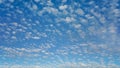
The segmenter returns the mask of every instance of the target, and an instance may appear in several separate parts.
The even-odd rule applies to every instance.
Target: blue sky
[[[73,67],[74,68],[85,67],[89,67],[94,66],[92,67],[96,68],[95,65],[99,67],[106,66],[106,67],[113,66],[114,68],[120,65],[120,38],[119,40],[120,34],[120,23],[119,25],[120,19],[120,13],[119,0],[86,0],[0,0],[0,67],[4,68],[11,67],[9,68],[17,67],[15,68],[20,67],[22,66],[26,68],[25,66],[31,66],[31,68],[33,68],[36,66],[40,67],[38,66],[44,66],[41,68],[49,68],[53,67],[58,68],[62,67],[63,68]],[[70,65],[73,64],[73,66]]]

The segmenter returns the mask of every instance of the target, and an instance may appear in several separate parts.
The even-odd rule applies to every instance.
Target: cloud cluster
[[[47,63],[52,63],[48,66],[42,65],[42,67],[38,65],[32,66],[23,66],[19,65],[5,66],[1,66],[1,68],[52,68],[56,66],[55,68],[107,68],[120,68],[116,65],[114,65],[114,63],[115,62],[120,60],[120,41],[119,37],[120,37],[119,33],[120,9],[118,8],[119,4],[118,0],[105,1],[101,0],[99,5],[97,1],[91,1],[79,0],[81,1],[74,0],[76,1],[68,0],[35,0],[25,1],[25,2],[21,0],[17,2],[17,0],[7,0],[9,1],[0,0],[0,12],[0,54],[1,60],[5,60],[3,64],[10,63],[4,59],[14,58],[21,58],[26,59],[26,62],[32,61],[39,64],[44,62]],[[77,62],[81,62],[81,58],[83,62],[84,58],[87,61],[91,62],[93,58],[95,59],[99,62],[105,62],[107,61],[103,60],[106,56],[109,61],[108,64],[112,62],[113,64],[107,65],[103,65],[95,63],[91,63],[87,64],[83,63],[75,63]],[[71,61],[77,61],[73,63],[66,63],[66,61],[70,62]],[[56,65],[51,65],[53,64],[52,62],[56,63],[60,63]],[[15,59],[16,61],[20,61],[20,59],[19,60]]]
[[[52,65],[48,65],[44,66],[40,65],[42,66],[38,65],[26,66],[17,65],[9,66],[0,66],[0,67],[5,68],[89,68],[87,67],[92,68],[119,68],[119,66],[112,64],[106,65],[95,63],[87,63],[89,64],[81,63],[63,63],[65,64]]]

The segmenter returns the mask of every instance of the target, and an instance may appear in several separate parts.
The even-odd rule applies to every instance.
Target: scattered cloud
[[[63,5],[59,6],[60,11],[61,10],[63,10],[67,9],[67,5]]]
[[[95,57],[100,58],[99,56],[106,57],[110,58],[111,62],[112,62],[116,61],[112,58],[115,56],[119,56],[120,51],[119,40],[119,33],[117,32],[119,19],[118,21],[118,19],[120,15],[119,8],[117,8],[118,4],[118,0],[107,2],[107,1],[101,4],[103,5],[96,4],[96,2],[94,1],[87,2],[81,1],[78,3],[74,1],[67,3],[66,4],[67,0],[63,0],[61,1],[62,3],[56,5],[53,0],[40,0],[28,1],[24,2],[20,1],[20,5],[14,6],[14,1],[16,4],[15,0],[9,0],[7,4],[6,5],[6,1],[0,0],[0,5],[1,5],[6,8],[0,8],[1,15],[0,16],[0,53],[1,51],[0,57],[4,58],[5,57],[7,56],[8,58],[13,57],[19,57],[28,58],[32,57],[34,58],[36,57],[45,58],[41,60],[48,62],[44,59],[53,59],[58,60],[62,63],[58,63],[58,65],[54,65],[51,67],[51,65],[46,66],[42,67],[38,65],[32,66],[23,66],[19,65],[7,66],[7,65],[0,68],[48,68],[53,68],[53,66],[58,66],[54,68],[81,68],[79,67],[86,68],[90,67],[93,68],[99,67],[102,68],[120,68],[116,65],[111,64],[109,65],[103,65],[95,63],[86,64],[84,63],[66,63],[65,61],[61,61],[65,58],[60,56],[66,56],[64,57],[70,60],[73,61],[69,56],[73,56],[78,57],[77,60],[80,59],[81,55],[84,57],[88,57],[89,60],[90,55],[95,55]],[[55,55],[61,57],[56,59]],[[56,45],[51,45],[54,44]]]

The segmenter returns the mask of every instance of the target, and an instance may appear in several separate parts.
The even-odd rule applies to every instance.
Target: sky
[[[120,11],[120,1],[118,0],[0,0],[0,68],[78,68],[82,67],[83,68],[99,68],[97,67],[106,68],[120,68]]]

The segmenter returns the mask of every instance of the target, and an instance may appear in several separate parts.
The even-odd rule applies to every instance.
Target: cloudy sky
[[[118,0],[0,0],[0,68],[54,68],[89,68],[87,67],[94,68],[99,68],[97,67],[106,68],[119,68],[120,66],[120,11],[120,1]]]

